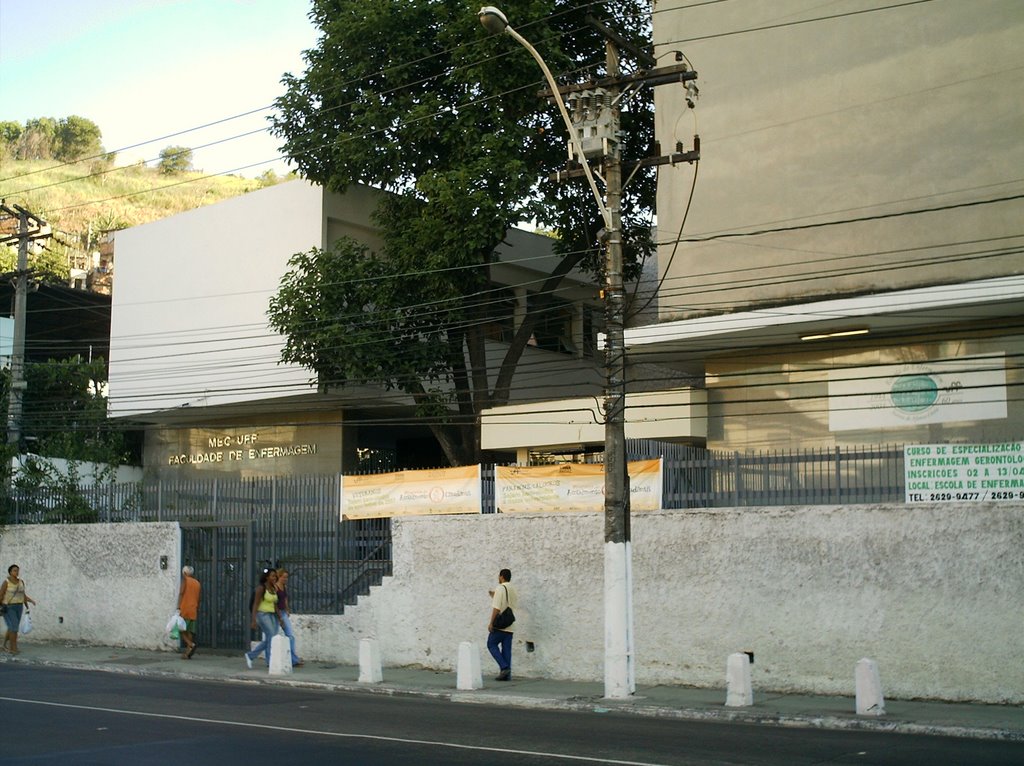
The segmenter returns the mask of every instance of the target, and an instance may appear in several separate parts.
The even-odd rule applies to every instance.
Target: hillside
[[[54,160],[30,160],[22,161],[3,159],[0,163],[0,196],[9,204],[17,204],[44,218],[67,244],[86,245],[88,234],[94,238],[103,232],[120,229],[156,220],[245,193],[276,182],[277,178],[249,179],[234,176],[206,176],[199,172],[187,172],[176,175],[165,175],[146,165],[110,166],[98,159],[63,165]]]

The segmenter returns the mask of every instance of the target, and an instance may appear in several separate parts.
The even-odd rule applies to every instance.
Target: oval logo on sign
[[[932,377],[927,375],[908,375],[897,378],[890,389],[890,397],[894,407],[907,412],[919,412],[927,409],[935,404],[938,398],[939,390],[938,385]]]

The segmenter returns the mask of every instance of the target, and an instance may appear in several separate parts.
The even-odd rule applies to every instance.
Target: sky
[[[269,106],[284,92],[280,80],[284,72],[303,73],[302,51],[315,47],[318,32],[308,19],[310,0],[0,0],[0,120],[23,122],[30,118],[81,115],[99,125],[105,150],[119,151],[118,164],[155,160],[165,146],[178,145],[193,148],[195,168],[210,174],[231,173],[254,178],[269,169],[279,173],[289,169],[279,158],[279,142],[266,131]],[[260,111],[199,130],[192,129],[255,110]]]

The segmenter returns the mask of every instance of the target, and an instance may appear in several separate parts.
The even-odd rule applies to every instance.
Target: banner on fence
[[[1024,442],[1009,442],[993,444],[952,444],[906,445],[904,451],[906,502],[936,502],[1024,500]]]
[[[479,465],[461,467],[351,476],[342,476],[340,490],[341,506],[340,513],[342,520],[386,517],[404,515],[467,514],[481,513],[481,469]]]
[[[495,471],[495,507],[500,512],[569,511],[601,511],[604,507],[604,466],[599,464],[567,464],[545,466],[496,466]],[[648,511],[661,509],[662,503],[662,459],[658,459],[628,462],[628,472],[630,479],[630,506],[632,511]]]

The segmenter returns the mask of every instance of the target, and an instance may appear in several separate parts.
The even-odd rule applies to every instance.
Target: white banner
[[[407,515],[462,514],[480,513],[482,496],[480,465],[462,467],[340,477],[341,516],[343,520]]]
[[[1024,500],[1024,442],[1012,442],[997,444],[956,444],[908,445],[904,447],[905,484],[906,502],[1008,501],[1013,500]]]
[[[1002,353],[927,363],[850,368],[831,371],[829,375],[829,427],[831,431],[858,430],[945,422],[998,419],[1007,417],[1005,359]]]
[[[497,466],[495,470],[495,507],[500,512],[573,511],[601,511],[604,507],[604,466],[599,464],[583,464],[567,463],[547,466]],[[662,508],[662,459],[629,462],[627,470],[630,478],[630,506],[632,511],[652,511]]]

